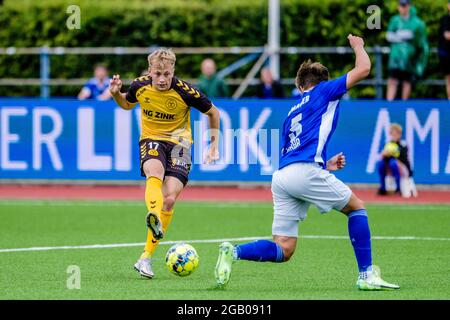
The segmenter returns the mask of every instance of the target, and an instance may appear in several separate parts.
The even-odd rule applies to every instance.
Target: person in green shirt
[[[218,77],[216,73],[216,65],[214,60],[208,58],[202,61],[201,66],[201,70],[202,74],[199,79],[198,88],[210,98],[219,97],[229,97],[229,90],[223,79]]]
[[[439,43],[438,50],[439,60],[439,64],[440,70],[445,77],[446,87],[446,91],[448,99],[450,100],[450,0],[449,0],[447,6],[447,11],[441,18],[440,22],[440,26],[438,35]]]
[[[391,18],[388,28],[387,39],[391,44],[391,50],[388,67],[389,75],[387,93],[387,100],[394,100],[397,94],[398,83],[402,82],[402,86],[401,99],[406,100],[410,98],[412,81],[422,77],[428,60],[429,49],[425,24],[417,15],[417,9],[411,5],[411,0],[400,0],[398,8],[400,14]]]

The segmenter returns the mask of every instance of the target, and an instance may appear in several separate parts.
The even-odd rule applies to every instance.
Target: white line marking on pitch
[[[18,200],[0,199],[0,206],[39,206],[62,207],[117,207],[121,206],[132,207],[145,207],[144,201],[134,200],[113,200],[109,201],[101,200]],[[212,202],[182,201],[178,203],[180,207],[189,207],[193,206],[206,208],[210,207],[219,208],[272,208],[272,202],[226,202],[220,203]],[[378,207],[393,206],[397,210],[420,211],[422,212],[427,210],[446,211],[450,211],[450,205],[444,204],[437,204],[433,205],[427,204],[398,204],[370,203],[370,207]]]
[[[143,201],[135,200],[113,201],[95,200],[91,201],[83,200],[76,201],[76,200],[28,200],[23,201],[11,200],[0,200],[0,206],[38,206],[61,207],[118,207],[122,206],[133,207],[140,207],[145,208],[145,204]],[[273,206],[271,202],[247,202],[243,203],[235,202],[223,202],[225,203],[209,202],[181,201],[178,206],[185,207],[190,207],[194,206],[198,207],[233,208],[265,207],[269,208]]]
[[[15,252],[44,251],[79,249],[93,249],[116,248],[131,247],[144,246],[146,243],[124,243],[122,244],[98,244],[92,245],[70,246],[44,247],[18,248],[4,249],[0,249],[0,253]],[[215,239],[191,240],[186,240],[164,241],[160,242],[161,245],[169,245],[181,242],[194,243],[218,243],[226,241],[246,241],[262,239],[271,239],[270,235],[261,237],[243,237],[237,238]],[[450,238],[425,237],[403,236],[398,237],[392,236],[373,236],[372,240],[405,240],[428,241],[450,241]],[[318,235],[303,235],[299,238],[310,239],[339,240],[347,240],[348,236]]]
[[[0,253],[8,252],[31,251],[45,251],[56,250],[79,249],[93,249],[112,248],[129,247],[144,246],[146,243],[125,243],[123,244],[99,244],[93,245],[71,246],[45,247],[18,248],[8,249],[0,249]],[[195,240],[161,241],[159,245],[168,245],[177,243],[181,242],[196,243],[217,243],[227,241],[245,241],[272,238],[270,237],[244,237],[242,238],[214,239]]]

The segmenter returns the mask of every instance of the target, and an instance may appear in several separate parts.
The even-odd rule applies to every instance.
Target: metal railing
[[[26,86],[40,86],[40,96],[47,99],[50,95],[49,86],[83,85],[88,79],[50,79],[51,66],[50,61],[50,55],[147,55],[159,47],[152,46],[150,47],[80,47],[76,48],[54,47],[41,47],[19,48],[14,47],[0,48],[0,55],[40,55],[40,78],[0,78],[0,86],[14,86],[18,84]],[[256,59],[257,63],[245,79],[226,79],[226,83],[230,85],[238,85],[239,87],[234,96],[238,98],[248,85],[255,85],[261,82],[254,77],[263,63],[269,56],[266,45],[259,47],[187,47],[171,48],[177,54],[185,55],[200,54],[204,55],[221,54],[240,55],[245,54],[245,56],[219,72],[224,77]],[[387,55],[391,52],[389,47],[374,46],[366,48],[369,54],[374,55],[375,59],[374,69],[375,77],[361,82],[361,85],[367,85],[376,87],[376,98],[383,98],[383,88],[387,82],[383,77],[383,55]],[[291,55],[308,54],[327,54],[344,55],[353,54],[353,50],[349,47],[281,47],[279,54]],[[445,80],[426,79],[418,82],[428,86],[445,86]],[[283,78],[279,81],[284,85],[294,85],[294,78]],[[124,84],[130,84],[133,79],[123,79]],[[429,53],[436,54],[438,48],[432,48]],[[195,84],[196,79],[189,80]]]

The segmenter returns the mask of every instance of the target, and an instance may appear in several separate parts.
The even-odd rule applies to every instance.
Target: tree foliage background
[[[162,46],[170,47],[235,46],[262,46],[266,43],[268,23],[267,11],[268,7],[267,0],[146,0],[107,0],[89,1],[43,0],[39,1],[23,0],[7,0],[0,7],[0,47],[36,47],[46,45],[52,47],[99,47],[122,46],[139,47]],[[365,0],[281,0],[281,46],[346,46],[348,33],[364,36],[367,46],[386,46],[385,33],[390,17],[397,13],[397,1]],[[92,76],[92,66],[98,62],[105,62],[112,73],[120,73],[123,78],[136,78],[147,66],[146,57],[138,55],[52,55],[51,60],[51,78],[88,78]],[[323,55],[281,55],[281,77],[293,78],[300,63],[307,58],[319,60],[328,67],[334,77],[350,69],[354,58],[350,55]],[[0,78],[39,78],[39,56],[27,55],[0,55]],[[431,48],[437,46],[439,22],[440,17],[447,13],[445,0],[418,0],[414,2],[419,14],[427,25],[428,37]],[[178,55],[177,76],[194,79],[200,75],[199,64],[206,55]],[[39,94],[39,87],[20,86],[0,87],[0,96],[34,96]],[[440,87],[428,87],[418,84],[413,91],[413,98],[444,98],[445,90]],[[77,4],[81,10],[81,29],[69,30],[66,26],[67,6]],[[381,30],[370,30],[365,26],[368,18],[367,8],[370,4],[381,7]],[[425,79],[440,79],[437,54],[431,53]],[[51,96],[75,96],[80,88],[75,86],[51,87]],[[212,55],[220,70],[242,56],[233,55]],[[354,97],[373,98],[376,90],[368,86],[360,87],[352,93]],[[243,78],[250,69],[250,64],[232,74],[230,78]],[[288,95],[293,86],[285,86]],[[245,95],[250,96],[254,93],[250,88]],[[385,67],[388,61],[386,55],[383,59]]]

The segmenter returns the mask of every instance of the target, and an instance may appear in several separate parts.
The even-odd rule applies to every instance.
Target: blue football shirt
[[[84,85],[83,89],[87,89],[90,93],[89,99],[98,99],[109,87],[109,82],[110,80],[107,76],[101,83],[98,79],[94,78],[89,79],[87,83]]]
[[[281,146],[280,169],[292,163],[299,162],[315,162],[321,164],[325,169],[327,160],[326,153],[327,145],[336,128],[339,114],[339,103],[341,98],[347,91],[346,82],[347,78],[347,74],[336,79],[322,82],[311,89],[302,94],[300,103],[291,108],[283,124],[281,140]]]

